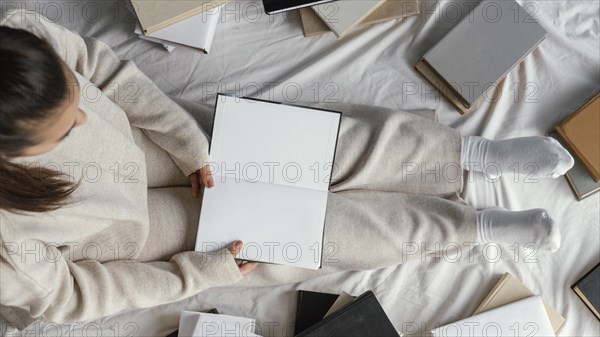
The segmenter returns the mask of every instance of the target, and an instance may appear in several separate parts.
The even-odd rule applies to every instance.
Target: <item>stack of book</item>
[[[179,45],[195,48],[205,53],[209,52],[220,16],[221,8],[227,1],[221,0],[204,1],[200,0],[177,0],[168,2],[147,0],[131,0],[131,7],[138,20],[135,31],[139,38],[162,44],[169,52]]]
[[[556,139],[571,153],[575,160],[574,166],[565,175],[575,194],[578,200],[582,200],[600,190],[600,93],[590,101],[569,117],[564,121],[555,127],[555,133],[549,134]]]
[[[327,336],[332,337],[350,337],[354,336],[369,337],[397,337],[401,335],[394,327],[372,291],[368,291],[357,297],[352,296],[344,292],[340,295],[300,290],[298,294],[296,317],[294,329],[294,336],[299,337]]]
[[[445,37],[423,56],[415,68],[463,114],[475,109],[484,101],[497,102],[495,90],[498,83],[535,48],[546,37],[546,30],[517,3],[513,0],[502,1],[484,0],[468,15],[451,30]],[[495,8],[497,15],[494,16],[488,8]]]
[[[550,306],[542,302],[540,296],[536,296],[517,279],[507,272],[502,276],[471,317],[446,325],[437,328],[431,331],[434,337],[464,336],[466,331],[470,332],[469,336],[536,336],[545,337],[554,336],[566,320]]]

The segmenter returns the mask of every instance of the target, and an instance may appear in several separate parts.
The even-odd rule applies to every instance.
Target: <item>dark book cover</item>
[[[348,304],[297,335],[296,337],[395,337],[399,337],[399,335],[375,296],[372,291],[367,291]]]
[[[600,263],[595,267],[572,286],[573,290],[596,317],[600,321]]]
[[[326,293],[303,290],[299,290],[298,294],[294,330],[294,336],[295,336],[322,320],[325,315],[337,299],[339,295],[335,294]]]

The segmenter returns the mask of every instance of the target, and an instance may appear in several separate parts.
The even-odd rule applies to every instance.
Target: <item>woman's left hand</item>
[[[191,182],[192,190],[192,196],[197,199],[198,199],[200,195],[200,191],[202,186],[209,188],[214,187],[214,180],[209,165],[205,165],[200,169],[193,173],[188,176]]]

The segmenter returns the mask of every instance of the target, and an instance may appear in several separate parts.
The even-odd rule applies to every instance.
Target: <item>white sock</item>
[[[561,236],[558,226],[545,209],[534,209],[522,211],[510,211],[499,207],[476,211],[477,221],[477,238],[479,243],[498,242],[509,244],[517,243],[523,247],[531,242],[541,250],[549,250],[553,252],[559,249],[561,242]]]
[[[564,147],[553,138],[537,136],[516,138],[504,140],[491,140],[474,136],[462,136],[462,163],[463,169],[486,173],[490,177],[495,179],[503,174],[512,175],[516,173],[530,175],[529,178],[545,178],[549,177],[556,178],[566,173],[574,165],[574,159]]]

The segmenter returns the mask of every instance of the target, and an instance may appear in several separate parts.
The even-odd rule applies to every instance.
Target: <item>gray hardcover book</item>
[[[488,88],[492,87],[497,83],[532,50],[546,37],[546,30],[517,3],[513,0],[484,0],[458,23],[441,41],[422,57],[443,79],[455,89],[465,105],[469,107],[479,100]]]
[[[578,160],[577,156],[573,155],[575,161],[574,165],[565,175],[575,194],[578,200],[581,200],[592,195],[600,190],[600,182],[595,182],[591,175],[587,171],[582,163]],[[563,141],[557,133],[553,132],[548,135],[558,140],[566,149],[569,149],[568,145]]]

